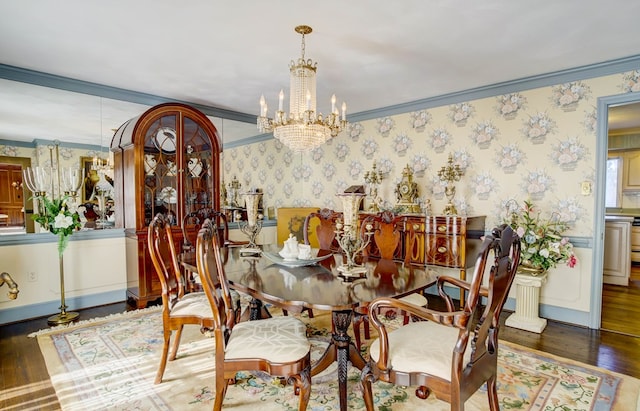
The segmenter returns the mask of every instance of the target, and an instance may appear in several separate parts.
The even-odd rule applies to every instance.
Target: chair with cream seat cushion
[[[373,233],[373,241],[363,252],[365,258],[369,258],[371,252],[371,248],[375,247],[380,258],[380,261],[391,261],[395,259],[400,247],[402,236],[400,231],[405,231],[406,218],[389,211],[384,211],[377,214],[367,216],[363,220],[361,226],[361,231],[363,234],[369,224]],[[370,339],[370,332],[368,316],[368,308],[365,306],[359,306],[354,311],[353,327],[356,347],[361,349],[360,332],[360,326],[364,323],[364,335],[365,339]],[[412,304],[426,307],[428,302],[425,296],[419,293],[413,293],[398,299]],[[409,315],[404,312],[400,312],[403,316],[403,323],[408,324],[410,319]],[[405,264],[409,263],[410,257],[408,253],[405,257]]]
[[[229,284],[225,272],[215,225],[209,220],[205,220],[198,234],[196,246],[196,253],[198,272],[214,318],[213,335],[215,339],[215,384],[216,388],[214,410],[222,410],[222,405],[229,382],[234,379],[238,371],[260,370],[272,375],[285,377],[294,382],[295,393],[299,395],[299,410],[305,410],[310,397],[311,383],[311,361],[310,352],[311,346],[306,335],[306,325],[297,318],[281,316],[252,321],[237,322],[234,308],[231,301]]]
[[[162,214],[158,214],[152,221],[148,228],[148,248],[151,259],[161,284],[162,290],[163,349],[159,368],[155,380],[156,385],[161,382],[165,370],[167,359],[172,362],[176,357],[184,325],[199,325],[202,331],[213,327],[214,323],[213,313],[205,294],[201,292],[185,293],[185,288],[176,253],[176,246],[173,239],[172,228],[168,221]],[[172,349],[169,356],[169,345],[174,330]]]
[[[425,399],[432,391],[439,399],[449,402],[452,410],[464,410],[465,401],[486,383],[490,410],[499,411],[497,392],[497,367],[499,318],[514,278],[520,258],[520,239],[509,226],[504,225],[494,229],[490,235],[485,236],[470,283],[449,276],[439,276],[437,284],[438,292],[446,304],[446,310],[440,311],[412,305],[395,299],[383,298],[374,300],[370,305],[370,321],[379,333],[379,338],[370,345],[370,360],[363,370],[361,379],[366,409],[373,410],[372,382],[380,380],[406,386],[417,386],[416,395]],[[418,317],[428,320],[413,322],[392,331],[387,330],[376,314],[377,310],[387,307],[402,309]],[[444,288],[446,284],[457,286],[469,293],[462,309],[457,310]],[[482,286],[490,250],[494,255],[493,265],[488,271],[487,286]]]
[[[207,219],[213,220],[218,228],[219,241],[226,247],[241,246],[249,243],[247,242],[240,242],[229,240],[229,232],[228,221],[225,213],[211,208],[205,207],[186,214],[183,218],[181,228],[183,236],[182,252],[190,252],[194,251],[198,231],[199,231],[203,222]],[[185,273],[186,277],[188,291],[202,291],[197,273],[188,271]],[[232,299],[236,308],[238,318],[240,318],[242,311],[241,300],[241,296],[236,290],[231,290]]]

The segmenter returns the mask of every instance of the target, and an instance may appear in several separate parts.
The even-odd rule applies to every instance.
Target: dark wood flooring
[[[29,333],[48,327],[45,317],[23,322],[0,326],[0,358],[2,359],[0,379],[0,410],[60,410],[55,392],[50,384],[45,364],[36,339],[27,337]],[[640,351],[640,338],[619,333],[588,329],[550,321],[541,335],[504,326],[501,327],[500,338],[527,347],[601,367],[609,370],[640,378],[640,362],[638,355]],[[125,311],[131,309],[125,302],[110,305],[81,310],[81,319],[88,319]],[[640,315],[626,320],[640,325]],[[502,323],[510,313],[504,312],[502,318]]]

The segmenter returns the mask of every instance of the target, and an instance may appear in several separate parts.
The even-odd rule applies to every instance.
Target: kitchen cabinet
[[[116,215],[116,226],[125,228],[127,261],[127,301],[133,301],[140,308],[161,296],[161,285],[149,255],[147,241],[147,228],[153,217],[159,213],[164,214],[171,224],[176,249],[180,250],[182,239],[181,223],[185,215],[200,208],[219,209],[220,154],[221,144],[216,128],[206,116],[195,108],[179,103],[164,103],[151,108],[141,115],[126,122],[116,131],[111,144],[111,150],[114,154],[114,179]]]
[[[608,216],[605,222],[604,252],[603,265],[603,282],[609,284],[628,286],[631,262],[630,256],[631,245],[631,225],[632,217],[626,217],[610,218]]]
[[[640,150],[634,150],[623,153],[623,169],[622,192],[640,192]]]
[[[631,261],[638,263],[640,262],[640,226],[631,226],[631,245],[630,249],[631,257]]]

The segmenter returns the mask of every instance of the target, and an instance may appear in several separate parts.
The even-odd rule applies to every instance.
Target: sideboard
[[[428,216],[420,214],[405,214],[405,226],[401,231],[401,241],[395,256],[396,259],[404,260],[408,252],[410,263],[420,265],[431,265],[450,268],[459,269],[461,279],[466,281],[466,269],[475,265],[475,258],[480,248],[481,238],[485,233],[485,216],[432,215]],[[411,229],[416,238],[410,243],[408,233]],[[369,214],[361,212],[360,221]],[[372,250],[370,256],[377,256],[376,250]],[[465,300],[461,292],[461,302]]]

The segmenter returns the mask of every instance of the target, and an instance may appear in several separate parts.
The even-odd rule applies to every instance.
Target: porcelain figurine
[[[311,246],[306,244],[298,244],[298,253],[297,258],[301,260],[307,260],[312,258],[311,251]]]
[[[284,245],[283,249],[278,254],[285,260],[294,260],[298,258],[299,250],[299,246],[297,238],[295,237],[293,233],[290,233],[288,240],[284,241]]]

